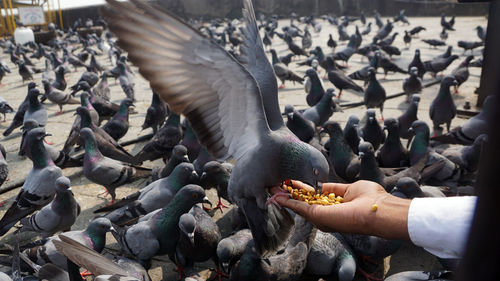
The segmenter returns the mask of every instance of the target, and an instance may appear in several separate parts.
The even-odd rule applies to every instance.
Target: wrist
[[[386,193],[383,194],[373,201],[373,204],[367,207],[365,219],[366,219],[365,223],[368,234],[390,239],[394,239],[409,240],[408,227],[408,214],[411,200],[399,198]]]

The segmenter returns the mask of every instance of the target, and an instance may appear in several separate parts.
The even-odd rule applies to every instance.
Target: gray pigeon
[[[381,115],[384,120],[383,113],[383,107],[385,102],[386,96],[386,91],[376,78],[376,72],[374,68],[370,68],[369,71],[369,81],[366,89],[364,95],[364,104],[368,109],[376,107],[380,108]]]
[[[409,162],[408,156],[408,152],[403,146],[400,139],[399,134],[399,125],[397,120],[393,118],[387,118],[384,122],[384,130],[388,131],[387,137],[383,145],[380,149],[377,155],[378,161],[381,167],[394,168],[408,166]]]
[[[200,174],[202,173],[203,167],[207,162],[218,160],[203,146],[202,146],[199,153],[198,154],[197,158],[193,161],[193,164],[197,173]]]
[[[186,147],[188,151],[188,157],[190,161],[197,158],[198,155],[201,149],[201,145],[199,142],[197,137],[188,121],[185,118],[185,126],[184,124],[185,129],[183,138],[180,144]]]
[[[306,97],[307,104],[312,107],[313,106],[317,104],[321,99],[325,92],[321,81],[319,77],[317,72],[313,69],[308,69],[305,73],[305,74],[309,79],[311,82],[311,88],[309,92]]]
[[[457,82],[454,77],[450,75],[450,76],[443,77],[438,94],[431,103],[429,110],[430,119],[433,121],[433,127],[435,132],[441,129],[440,125],[445,123],[448,132],[450,131],[451,121],[456,115],[457,109],[450,92],[450,86],[456,86]]]
[[[144,122],[142,125],[142,130],[148,128],[152,128],[155,135],[158,129],[164,122],[167,115],[167,105],[160,98],[158,94],[153,91],[152,96],[152,100],[151,104],[148,108]]]
[[[420,95],[414,93],[411,97],[410,103],[407,109],[402,115],[398,117],[399,131],[399,136],[402,138],[407,139],[410,143],[412,134],[408,131],[411,126],[412,123],[418,119],[417,115],[418,111],[418,106],[420,102]]]
[[[358,154],[358,147],[361,139],[358,133],[358,125],[360,120],[359,119],[356,115],[349,116],[349,117],[345,127],[343,131],[344,137],[345,140],[350,147],[354,154]]]
[[[80,102],[72,97],[70,94],[64,93],[64,91],[55,88],[47,81],[42,81],[43,84],[45,89],[45,97],[51,101],[53,103],[59,106],[60,111],[59,109],[58,115],[62,114],[62,109],[63,105],[68,104],[80,104]]]
[[[207,188],[215,187],[217,191],[218,199],[218,205],[214,208],[219,208],[222,213],[222,208],[228,207],[221,202],[221,197],[229,201],[227,190],[230,178],[231,173],[233,166],[229,163],[220,163],[216,161],[211,161],[206,163],[203,167],[203,172],[200,177],[200,185],[204,188],[209,189]]]
[[[55,184],[56,186],[56,193],[55,197],[50,204],[45,206],[38,212],[30,217],[21,219],[22,228],[20,228],[19,232],[28,231],[34,231],[40,234],[44,238],[50,237],[59,231],[69,231],[71,227],[74,223],[80,212],[80,206],[74,197],[74,195],[70,187],[70,180],[66,177],[62,176],[56,180]]]
[[[454,60],[458,59],[458,55],[452,55],[452,56],[445,58],[436,58],[430,61],[427,61],[423,62],[425,70],[425,72],[429,72],[431,73],[433,77],[435,77],[437,73],[444,71]]]
[[[411,67],[410,70],[410,77],[406,78],[403,82],[403,89],[405,93],[407,96],[406,101],[410,103],[410,97],[414,94],[419,94],[422,90],[422,80],[418,75],[418,71],[417,67]]]
[[[490,95],[486,97],[483,103],[483,110],[478,114],[469,119],[465,123],[460,126],[454,128],[446,134],[438,136],[432,137],[432,141],[437,141],[442,143],[457,144],[471,145],[474,141],[479,135],[487,133],[488,128],[488,124],[487,120],[496,108],[496,99],[495,95]]]
[[[207,261],[211,259],[215,262],[216,268],[216,274],[215,278],[227,275],[220,271],[217,255],[217,248],[218,244],[221,239],[219,228],[212,218],[202,208],[197,205],[194,205],[189,212],[181,216],[179,222],[180,235],[177,244],[175,257],[178,263],[183,267],[189,267],[194,265],[194,263],[199,263]]]
[[[167,206],[178,191],[187,184],[196,182],[198,178],[193,166],[191,163],[180,163],[168,177],[160,179],[151,183],[139,191],[124,198],[115,204],[95,211],[94,213],[114,210],[104,216],[108,218],[115,224],[123,225],[132,221],[142,215],[145,215],[163,207]]]
[[[377,150],[380,146],[385,140],[386,136],[376,118],[376,113],[374,109],[368,109],[366,112],[366,123],[360,129],[360,135],[363,140],[371,143],[374,149]]]
[[[74,96],[75,95],[77,91],[75,90],[78,88],[78,84],[80,84],[80,82],[84,81],[88,83],[90,87],[92,87],[97,84],[98,80],[99,82],[99,77],[97,73],[96,72],[86,71],[84,72],[83,72],[78,81],[72,86],[70,88],[73,92],[70,94]]]
[[[332,99],[336,96],[333,88],[328,88],[325,93],[321,99],[317,104],[310,108],[306,109],[303,113],[303,117],[313,122],[316,127],[322,126],[333,114],[337,107],[336,102]]]
[[[40,102],[38,98],[41,95],[38,89],[34,88],[30,90],[29,89],[28,98],[28,103],[29,101],[28,107],[24,115],[23,123],[27,120],[33,120],[37,121],[40,127],[44,127],[47,124],[48,118],[47,110],[45,108]]]
[[[353,280],[356,270],[356,261],[353,253],[350,247],[340,233],[326,233],[318,230],[307,259],[306,273],[316,275],[328,277],[329,276],[336,276],[339,281],[349,281]]]
[[[55,165],[49,157],[43,143],[44,136],[48,136],[43,128],[37,128],[32,130],[28,133],[27,140],[29,144],[29,154],[32,154],[33,167],[28,174],[22,187],[16,198],[4,215],[0,221],[0,236],[2,236],[17,222],[28,215],[50,203],[56,192],[55,180],[62,176],[62,172],[60,168]]]
[[[468,55],[464,61],[460,63],[460,65],[451,72],[451,75],[454,76],[454,77],[457,82],[457,84],[455,88],[455,93],[458,94],[458,90],[459,86],[468,80],[470,74],[468,68],[471,61],[474,58],[471,54],[469,57]]]
[[[165,166],[161,169],[153,169],[153,180],[158,180],[156,179],[164,178],[170,175],[176,166],[183,162],[190,163],[189,159],[187,155],[187,149],[185,146],[181,145],[177,145],[173,148],[172,152],[172,156],[171,157]]]
[[[278,185],[286,179],[293,178],[314,185],[328,177],[328,163],[323,154],[311,146],[300,141],[285,127],[279,108],[277,94],[277,83],[263,49],[251,2],[246,0],[243,9],[245,25],[242,29],[244,50],[242,56],[245,66],[240,64],[220,46],[193,30],[190,26],[167,13],[160,12],[147,3],[136,1],[125,4],[111,0],[106,13],[111,31],[119,37],[119,43],[128,53],[130,58],[139,68],[141,73],[150,81],[152,86],[171,107],[172,112],[183,113],[189,121],[200,141],[215,158],[222,159],[232,156],[237,162],[233,170],[228,189],[229,198],[242,209],[245,214],[254,238],[257,250],[264,255],[274,252],[287,240],[293,226],[293,221],[287,210],[278,208],[275,204],[267,204],[269,197],[266,187]],[[190,37],[157,37],[155,30],[169,28],[177,34],[186,34]],[[166,53],[182,59],[183,63],[173,65],[171,59],[160,59]],[[148,44],[155,56],[143,56],[143,45]],[[166,51],[164,44],[178,46]],[[158,61],[165,65],[156,68]]]
[[[73,239],[87,247],[100,253],[104,248],[106,243],[105,235],[112,227],[110,221],[105,218],[97,218],[90,223],[85,230],[72,231],[63,233],[63,235]],[[51,263],[63,269],[67,270],[67,258],[60,252],[56,248],[54,244],[54,240],[60,240],[59,236],[52,236],[40,241],[42,243],[33,243],[36,245],[23,251],[32,261],[39,265],[43,265],[49,263]]]
[[[350,89],[359,92],[363,92],[363,89],[358,85],[341,70],[337,68],[334,62],[331,57],[327,57],[326,59],[328,64],[329,64],[330,68],[328,71],[328,78],[331,83],[336,87],[339,89],[339,93],[338,97],[340,100],[342,92],[345,89]]]
[[[129,128],[129,107],[134,106],[133,102],[130,98],[125,98],[120,104],[120,108],[116,114],[101,128],[105,131],[116,141],[122,138],[127,132]]]
[[[229,273],[232,268],[241,257],[243,254],[248,244],[252,239],[251,231],[248,229],[242,229],[231,235],[221,240],[217,246],[216,252],[218,257],[219,265],[224,272]]]
[[[127,98],[132,99],[130,100],[135,101],[135,94],[134,90],[135,84],[133,81],[133,76],[129,73],[128,72],[124,63],[118,61],[117,65],[120,71],[120,74],[119,79],[120,85]]]
[[[99,149],[94,134],[90,128],[81,128],[80,135],[85,144],[85,152],[83,164],[83,172],[86,178],[93,182],[104,186],[112,198],[112,204],[116,196],[115,191],[116,188],[123,185],[134,181],[138,179],[149,177],[152,171],[144,168],[129,166],[118,161],[107,157],[102,154]]]
[[[4,131],[3,135],[6,136],[10,135],[13,130],[21,126],[22,126],[25,112],[27,111],[29,104],[29,100],[30,96],[29,94],[30,90],[36,87],[36,83],[32,82],[31,81],[28,85],[28,92],[25,98],[21,104],[20,104],[14,117],[11,123],[8,128]]]
[[[86,268],[89,271],[95,276],[95,280],[121,280],[123,281],[128,280],[149,281],[151,280],[146,270],[141,265],[136,262],[124,257],[118,256],[111,260],[98,253],[98,252],[81,243],[76,240],[62,234],[57,237],[61,240],[55,240],[52,241],[57,250],[65,256],[78,267]],[[81,278],[78,269],[76,278]],[[68,265],[68,271],[72,270]]]
[[[397,192],[404,194],[406,198],[411,199],[421,197],[446,197],[439,187],[433,186],[427,186],[423,185],[421,186],[413,179],[409,177],[403,177],[398,180],[395,187],[391,192],[394,196]]]
[[[302,113],[296,110],[292,111],[294,112],[287,113],[287,120],[286,125],[289,130],[302,141],[308,143],[314,138],[315,134],[315,124],[311,121],[305,118]]]
[[[160,255],[168,255],[171,260],[175,262],[175,253],[180,234],[180,230],[178,226],[181,215],[189,211],[193,205],[204,202],[209,203],[204,191],[200,186],[194,185],[186,185],[180,190],[176,194],[169,205],[163,208],[147,220],[138,223],[130,227],[121,229],[117,227],[111,232],[123,250],[132,255],[148,270],[151,266],[150,260],[155,256]]]
[[[468,172],[475,172],[477,169],[479,164],[479,160],[483,143],[487,141],[487,134],[482,134],[476,138],[473,144],[469,146],[455,145],[450,147],[449,145],[445,145],[434,147],[434,150],[447,158],[456,164],[462,169]]]
[[[13,113],[14,111],[13,109],[7,102],[4,98],[0,97],[0,113],[2,113],[4,118],[3,122],[7,121],[6,120],[6,113]]]
[[[273,62],[273,68],[276,75],[281,81],[283,85],[280,85],[280,88],[285,88],[285,81],[288,80],[294,82],[298,82],[301,84],[303,83],[304,79],[296,73],[290,69],[284,63],[280,62],[274,49],[271,49],[271,51]]]

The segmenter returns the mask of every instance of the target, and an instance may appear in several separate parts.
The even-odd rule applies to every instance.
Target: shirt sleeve
[[[416,198],[412,200],[409,210],[408,217],[408,228],[410,239],[415,245],[423,247],[427,251],[441,258],[461,258],[468,236],[476,204],[477,197],[471,196],[463,196],[465,197],[423,198]]]

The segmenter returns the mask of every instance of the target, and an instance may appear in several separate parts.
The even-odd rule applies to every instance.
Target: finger
[[[297,180],[292,180],[291,183],[292,187],[296,189],[305,189],[309,191],[314,191],[315,189],[311,186],[307,184]]]
[[[296,213],[306,218],[308,218],[310,214],[311,209],[311,205],[307,203],[282,196],[278,197],[274,199],[280,204],[280,206],[288,208],[292,210]]]
[[[335,195],[344,196],[348,187],[349,187],[349,184],[337,183],[323,183],[322,187],[322,191],[324,192],[331,193],[335,193]]]

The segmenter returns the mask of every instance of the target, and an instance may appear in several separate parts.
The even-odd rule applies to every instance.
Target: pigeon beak
[[[210,200],[209,200],[207,196],[206,195],[203,199],[203,203],[210,204],[208,205],[212,206],[212,204]]]
[[[370,122],[373,122],[374,120],[374,118],[372,117],[370,117],[368,118]]]
[[[47,134],[46,132],[45,137],[50,136],[52,136],[52,134],[48,133]]]
[[[182,158],[183,162],[190,162],[189,159],[190,158],[186,155],[185,154]]]
[[[197,171],[192,171],[192,172],[189,178],[189,183],[195,184],[199,183],[199,177],[197,173],[195,172]]]
[[[327,132],[325,128],[321,128],[318,134],[321,136],[322,135],[327,133]]]
[[[111,233],[112,232],[116,232],[115,228],[112,226],[110,228]]]
[[[227,262],[222,262],[220,265],[221,268],[223,272],[227,273],[229,269],[229,263]]]
[[[364,152],[359,152],[358,155],[358,159],[362,159],[364,156]]]
[[[288,113],[287,116],[288,119],[293,120],[293,113]]]
[[[388,130],[387,126],[383,126],[383,131]]]
[[[205,181],[207,177],[207,173],[205,172],[203,172],[199,179],[201,183],[202,182]]]
[[[187,235],[192,246],[194,246],[194,233],[188,233]]]
[[[413,126],[412,128],[411,126],[408,130],[408,134],[409,133],[413,134],[414,132]]]

